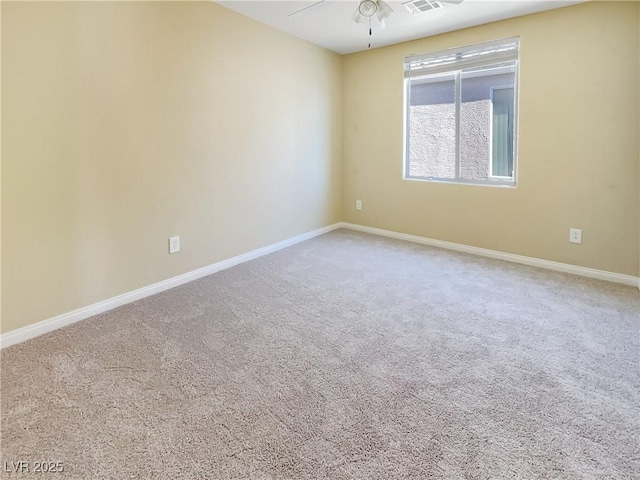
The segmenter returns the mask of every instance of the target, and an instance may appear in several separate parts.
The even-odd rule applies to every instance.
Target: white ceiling
[[[292,12],[313,4],[318,0],[303,1],[299,0],[280,1],[264,0],[218,0],[219,4],[290,34],[338,53],[343,54],[366,50],[368,42],[368,26],[356,23],[351,19],[359,3],[359,0],[327,0],[300,13],[289,17]],[[377,19],[372,22],[373,33],[371,47],[375,48],[500,20],[584,2],[589,0],[466,0],[460,4],[444,4],[444,8],[426,12],[415,16],[411,15],[402,4],[406,1],[396,1],[387,1],[394,11],[386,21],[386,28],[380,29]]]

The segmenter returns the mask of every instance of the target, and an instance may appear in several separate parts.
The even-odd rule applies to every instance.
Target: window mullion
[[[461,122],[461,71],[457,70],[455,76],[455,179],[461,179],[460,164],[460,140],[461,136],[460,132]]]

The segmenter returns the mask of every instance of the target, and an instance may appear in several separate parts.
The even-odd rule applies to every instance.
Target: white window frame
[[[403,180],[420,181],[515,188],[517,184],[518,160],[518,140],[519,68],[519,37],[500,40],[427,54],[406,57],[404,65],[405,76],[403,101],[404,115],[403,130],[404,140],[403,163]],[[514,154],[513,177],[492,176],[490,171],[487,179],[468,179],[460,178],[460,115],[462,70],[475,67],[497,65],[507,62],[514,62],[515,67],[514,82]],[[456,130],[456,178],[425,177],[409,175],[410,145],[410,134],[409,130],[410,120],[410,88],[412,77],[414,82],[421,77],[435,77],[436,75],[455,76]],[[490,132],[489,144],[491,149],[492,142],[493,105],[491,100],[489,124]],[[493,167],[492,149],[489,156],[489,170]],[[417,74],[412,68],[417,65]],[[425,78],[426,84],[431,78]]]

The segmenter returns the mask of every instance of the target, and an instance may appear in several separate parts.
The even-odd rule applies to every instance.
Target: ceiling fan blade
[[[288,15],[288,17],[289,17],[293,16],[322,3],[326,1],[324,0],[319,0],[319,1],[293,12]]]

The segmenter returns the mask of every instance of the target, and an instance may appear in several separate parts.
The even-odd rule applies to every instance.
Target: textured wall
[[[488,179],[490,171],[490,159],[491,159],[489,138],[490,132],[490,100],[480,100],[461,104],[460,122],[461,126],[460,151],[460,176],[465,179],[479,180]]]
[[[455,178],[456,147],[455,128],[455,105],[448,103],[427,105],[418,105],[410,107],[409,115],[410,119],[410,150],[409,173],[412,176],[448,178]]]
[[[447,178],[455,178],[455,167],[456,157],[454,81],[449,80],[427,83],[413,82],[410,90],[409,125],[410,145],[409,176]],[[491,92],[491,87],[513,85],[515,77],[512,73],[463,78],[461,85],[460,126],[460,178],[475,180],[486,180],[490,177]]]
[[[341,168],[341,57],[232,12],[211,2],[2,2],[2,328],[4,332],[82,307],[340,220]],[[182,252],[168,256],[167,238],[181,235]]]
[[[455,131],[455,106],[451,104],[434,104],[432,105],[418,105],[410,107],[410,135],[411,153],[409,165],[410,176],[447,178],[455,178],[455,150],[456,146]],[[461,104],[460,172],[461,177],[465,179],[483,180],[489,178],[490,146],[489,139],[490,129],[489,118],[491,101],[485,100]]]
[[[587,3],[467,29],[438,36],[346,56],[344,66],[343,214],[345,221],[491,249],[631,275],[638,275],[639,254],[638,89],[638,2],[589,2]],[[403,180],[403,61],[406,56],[515,36],[521,36],[520,72],[518,188],[501,188]],[[583,229],[583,245],[568,243],[568,231],[572,227]],[[363,211],[354,210],[354,199],[363,200]]]

